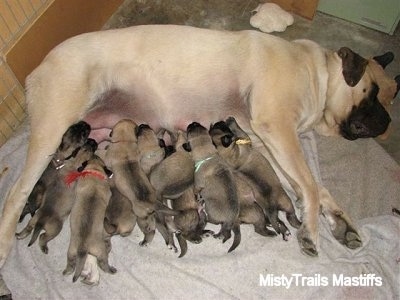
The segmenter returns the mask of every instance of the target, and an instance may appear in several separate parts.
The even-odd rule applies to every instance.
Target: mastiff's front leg
[[[260,138],[271,153],[275,162],[285,175],[295,191],[299,199],[302,200],[302,225],[297,232],[298,241],[302,252],[311,256],[318,256],[317,248],[318,234],[318,221],[320,204],[318,191],[318,186],[305,160],[296,131],[290,121],[285,122],[282,118],[278,121],[269,123],[257,121],[255,117],[251,122],[252,131]]]

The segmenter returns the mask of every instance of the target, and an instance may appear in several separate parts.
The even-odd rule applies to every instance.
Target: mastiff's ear
[[[354,87],[359,82],[363,75],[365,71],[368,61],[350,49],[346,47],[339,48],[338,54],[342,61],[342,67],[343,71],[342,71],[344,78],[346,82],[349,86]]]
[[[388,52],[382,55],[373,57],[374,60],[380,65],[384,68],[394,60],[394,54],[392,52]]]

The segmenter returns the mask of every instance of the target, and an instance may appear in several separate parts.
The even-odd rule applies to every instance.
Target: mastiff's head
[[[328,92],[327,113],[325,113],[325,118],[329,123],[329,118],[338,125],[338,130],[340,135],[347,139],[352,140],[359,138],[375,137],[380,136],[384,139],[388,134],[388,129],[391,119],[389,114],[391,105],[399,90],[400,86],[400,75],[392,79],[385,74],[384,69],[394,58],[393,53],[389,52],[382,55],[374,57],[368,60],[355,53],[348,48],[341,48],[334,56],[338,62],[337,65],[337,70],[341,69],[341,74],[330,79]]]

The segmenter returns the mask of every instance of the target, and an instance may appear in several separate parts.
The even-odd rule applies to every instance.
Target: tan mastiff
[[[290,181],[304,205],[303,225],[297,233],[301,250],[312,255],[317,254],[318,220],[320,204],[328,217],[337,238],[352,248],[361,245],[356,231],[347,232],[347,224],[339,234],[335,227],[338,219],[350,222],[326,190],[316,183],[304,159],[297,134],[313,129],[325,135],[340,135],[350,139],[379,136],[385,133],[390,121],[387,110],[400,85],[400,76],[394,80],[386,76],[380,64],[385,65],[393,59],[391,52],[375,59],[366,60],[345,47],[335,51],[328,50],[309,40],[287,41],[277,37],[256,31],[228,32],[173,25],[148,25],[84,34],[74,37],[57,46],[29,76],[26,82],[28,111],[31,129],[28,153],[24,171],[7,196],[0,224],[0,265],[4,264],[11,248],[18,218],[35,183],[49,162],[49,154],[54,153],[64,132],[72,124],[84,118],[95,130],[92,136],[99,142],[108,135],[109,128],[122,118],[132,118],[138,122],[149,124],[155,130],[162,127],[168,130],[184,129],[194,120],[206,125],[233,115],[254,141],[267,147],[272,154],[276,165]]]

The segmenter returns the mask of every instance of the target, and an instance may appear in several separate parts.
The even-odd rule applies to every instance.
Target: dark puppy
[[[186,239],[196,243],[201,242],[201,238],[206,224],[204,211],[200,207],[194,196],[193,190],[194,176],[194,162],[191,156],[190,152],[186,151],[183,146],[187,143],[185,135],[182,131],[178,131],[175,135],[171,135],[171,139],[174,143],[174,151],[157,165],[153,169],[149,177],[151,183],[156,189],[158,199],[162,201],[171,200],[171,205],[174,210],[179,211],[179,215],[174,217],[175,230],[181,249],[180,257],[184,256],[187,250],[187,246]],[[168,237],[167,244],[173,245],[173,237],[170,230]]]
[[[36,240],[42,230],[46,231],[40,235],[39,244],[42,251],[47,254],[48,250],[47,243],[58,235],[62,229],[64,222],[71,210],[74,200],[74,191],[64,181],[66,175],[72,170],[76,168],[76,156],[78,152],[85,152],[85,146],[81,145],[93,145],[94,140],[86,141],[90,132],[90,126],[84,122],[80,122],[71,126],[63,136],[62,141],[55,155],[55,159],[48,166],[33,190],[24,209],[24,212],[19,220],[23,219],[26,213],[31,213],[33,216],[24,229],[20,232],[16,234],[17,239],[24,239],[34,230],[28,246],[31,246]],[[36,208],[38,209],[35,215]]]
[[[122,119],[114,126],[110,135],[111,139],[111,143],[108,147],[106,154],[106,163],[110,167],[114,174],[114,181],[116,187],[122,195],[130,200],[132,205],[132,209],[137,218],[138,226],[145,235],[144,240],[139,243],[143,246],[151,242],[154,237],[156,225],[155,214],[156,210],[162,212],[169,214],[176,214],[172,210],[160,203],[156,198],[156,193],[149,181],[139,162],[139,154],[137,142],[137,125],[134,121],[127,119]]]
[[[147,176],[149,175],[153,167],[162,161],[165,157],[165,144],[163,140],[158,138],[157,136],[150,126],[146,124],[140,124],[137,128],[136,132],[138,149],[139,155],[139,162],[141,167]]]
[[[275,231],[282,234],[285,240],[290,232],[284,224],[278,217],[278,210],[285,211],[287,219],[292,226],[296,228],[300,227],[301,223],[296,217],[294,208],[292,202],[283,189],[277,176],[269,162],[262,154],[252,147],[251,141],[249,137],[239,126],[234,118],[228,118],[225,122],[221,121],[211,126],[210,133],[219,153],[227,162],[231,166],[244,175],[253,188],[257,202],[262,208],[264,212]]]
[[[187,128],[188,148],[189,146],[195,163],[194,186],[195,193],[200,201],[204,201],[207,218],[207,222],[215,224],[221,224],[221,231],[213,236],[217,238],[222,238],[224,242],[231,237],[231,230],[234,230],[234,241],[228,252],[233,251],[240,243],[241,236],[240,231],[240,227],[237,223],[237,219],[239,215],[239,203],[236,184],[232,170],[219,155],[208,133],[208,130],[199,123],[193,122]]]
[[[132,209],[132,204],[130,200],[120,193],[118,189],[116,188],[114,180],[110,178],[111,197],[105,213],[104,224],[105,229],[108,234],[113,235],[119,234],[123,237],[128,236],[133,230],[136,224],[137,218]]]
[[[188,189],[180,196],[173,201],[172,204],[173,209],[180,212],[180,214],[174,217],[174,222],[179,232],[176,234],[181,250],[179,257],[183,257],[187,252],[187,241],[197,244],[202,242],[203,237],[214,234],[214,232],[210,230],[206,230],[205,228],[207,224],[207,216],[203,205],[198,202],[195,196],[193,186]]]
[[[71,180],[76,180],[75,190],[76,196],[76,200],[71,212],[70,221],[71,231],[71,235],[68,253],[67,265],[62,274],[67,275],[75,271],[73,278],[74,283],[78,279],[84,268],[87,257],[90,254],[96,257],[99,267],[104,271],[110,273],[115,273],[116,269],[108,264],[108,254],[111,249],[110,236],[105,232],[104,225],[105,212],[111,195],[110,187],[107,179],[112,173],[100,158],[92,153],[92,157],[88,160],[84,161],[76,174],[73,175]]]

